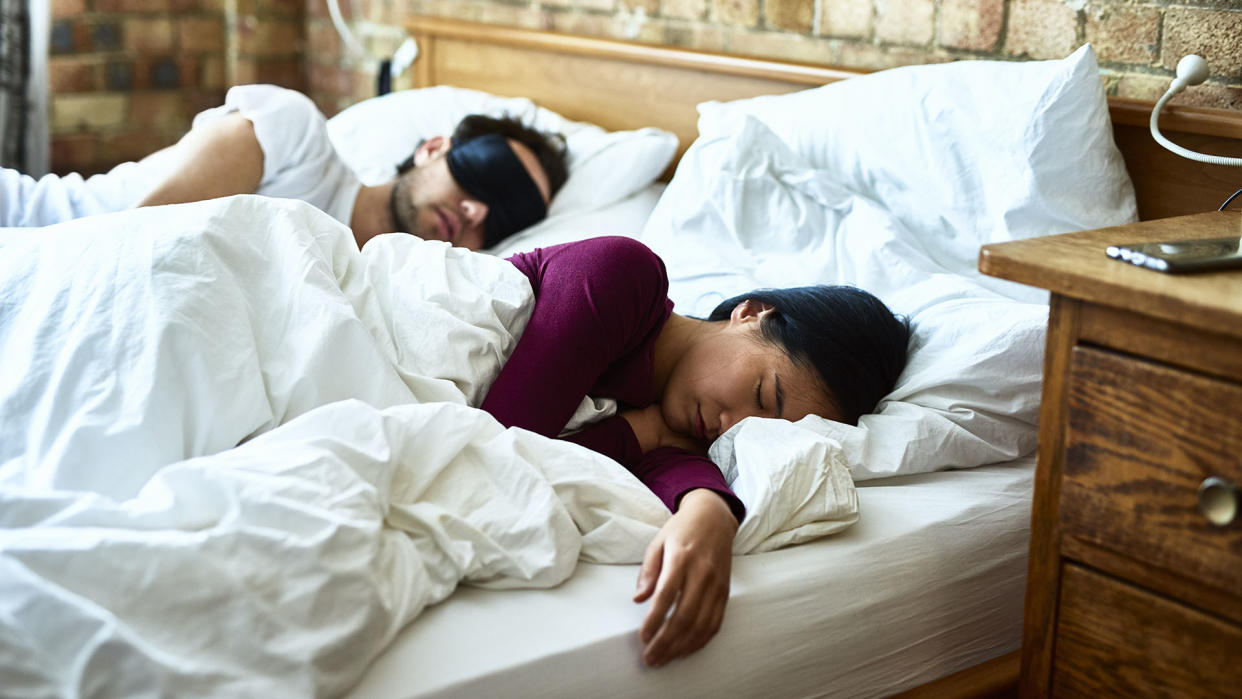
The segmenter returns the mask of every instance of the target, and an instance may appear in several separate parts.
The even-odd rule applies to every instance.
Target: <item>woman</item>
[[[615,398],[623,412],[565,438],[615,459],[636,474],[674,513],[645,552],[634,601],[653,600],[640,630],[645,664],[658,666],[701,648],[719,629],[728,597],[732,541],[746,509],[705,454],[708,444],[745,417],[758,416],[796,420],[810,414],[853,424],[891,390],[905,363],[910,328],[873,295],[848,286],[758,291],[725,301],[705,321],[673,314],[663,261],[642,244],[629,238],[605,237],[546,248],[508,258],[530,279],[537,303],[521,339],[481,406],[503,423],[554,437],[560,433],[584,396]]]

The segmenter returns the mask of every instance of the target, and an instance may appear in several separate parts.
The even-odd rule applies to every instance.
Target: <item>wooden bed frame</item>
[[[860,75],[860,71],[742,57],[421,16],[408,21],[406,27],[419,43],[420,55],[415,65],[415,87],[443,84],[474,88],[502,96],[524,96],[569,118],[594,123],[612,130],[655,126],[674,132],[681,141],[679,156],[697,136],[697,103],[709,100],[727,100],[794,91]],[[1214,210],[1242,184],[1242,169],[1191,162],[1156,145],[1147,128],[1152,104],[1110,97],[1109,102],[1116,143],[1122,152],[1137,193],[1140,216],[1143,220]],[[1191,149],[1219,155],[1242,157],[1242,113],[1201,108],[1170,106],[1161,115],[1161,129],[1170,139]]]
[[[406,27],[418,42],[420,54],[415,66],[415,88],[443,84],[479,89],[496,95],[526,97],[571,119],[590,122],[614,130],[656,126],[675,133],[680,141],[679,157],[697,135],[697,103],[709,100],[728,100],[800,90],[860,75],[860,71],[759,59],[429,17],[408,19]],[[1176,156],[1155,143],[1147,129],[1152,104],[1110,97],[1114,135],[1135,186],[1142,220],[1213,210],[1242,184],[1242,169],[1201,164]],[[1161,129],[1170,139],[1192,149],[1220,155],[1242,157],[1242,113],[1190,107],[1167,107],[1161,118]],[[906,692],[901,697],[989,697],[1016,696],[1021,654],[1016,651]]]

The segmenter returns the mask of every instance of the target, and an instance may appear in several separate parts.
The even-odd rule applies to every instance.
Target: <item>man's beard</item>
[[[409,178],[403,176],[398,178],[391,192],[389,203],[390,214],[396,231],[418,235],[420,233],[415,230],[417,218],[417,210],[412,202],[410,189]]]

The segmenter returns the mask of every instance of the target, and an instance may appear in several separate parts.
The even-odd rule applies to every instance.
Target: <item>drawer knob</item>
[[[1198,509],[1213,524],[1219,526],[1226,526],[1234,522],[1239,508],[1239,492],[1237,486],[1221,478],[1213,476],[1204,480],[1198,490]]]

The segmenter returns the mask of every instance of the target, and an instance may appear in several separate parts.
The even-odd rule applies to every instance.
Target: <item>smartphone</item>
[[[1153,270],[1170,273],[1177,273],[1228,268],[1242,268],[1242,236],[1231,237],[1107,246],[1106,252],[1109,257]]]

